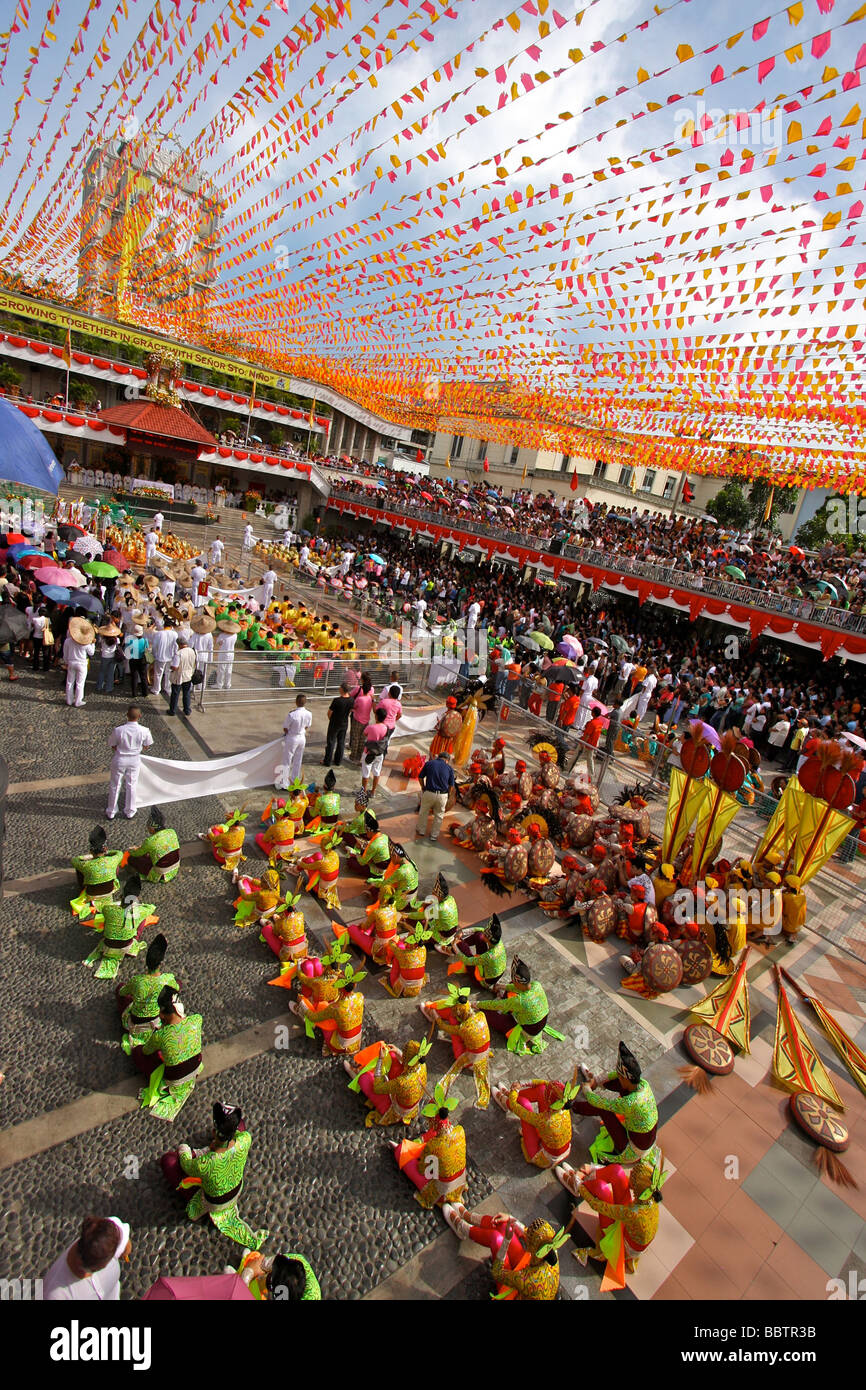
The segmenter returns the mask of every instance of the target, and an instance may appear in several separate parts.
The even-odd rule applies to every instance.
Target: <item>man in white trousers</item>
[[[302,765],[306,742],[306,730],[311,726],[312,717],[309,711],[305,708],[306,696],[298,692],[295,702],[295,709],[290,712],[284,724],[284,744],[283,761],[288,773],[289,781],[295,781],[301,774]]]
[[[246,551],[253,549],[254,532],[252,524],[248,522],[244,528],[243,539],[243,550]]]
[[[66,704],[84,707],[84,690],[88,666],[88,658],[93,657],[95,653],[95,629],[90,622],[79,617],[74,617],[69,621],[68,634],[63,645],[63,659],[67,667],[66,686]]]
[[[114,751],[111,766],[106,817],[114,820],[117,812],[121,785],[125,780],[125,803],[124,814],[127,819],[132,819],[137,812],[136,793],[139,774],[141,753],[146,748],[153,747],[153,738],[149,729],[140,723],[141,709],[134,705],[127,709],[127,722],[115,728],[111,736],[110,745]]]
[[[215,539],[211,542],[210,551],[210,561],[212,569],[221,566],[224,549],[224,544],[218,534]]]
[[[201,592],[201,585],[207,580],[207,571],[202,562],[202,557],[198,557],[190,570],[192,585],[192,601],[196,609],[203,607],[206,602],[206,595]]]
[[[658,675],[655,667],[651,666],[645,678],[636,691],[623,706],[623,712],[629,715],[634,711],[639,722],[644,718],[655,688],[658,683]]]
[[[191,635],[189,641],[191,648],[196,654],[197,669],[203,673],[213,665],[214,649],[213,633],[216,627],[215,619],[208,613],[198,613],[190,622]]]
[[[262,609],[267,609],[272,599],[275,585],[279,575],[270,567],[262,576],[262,582],[264,589],[262,604]]]
[[[240,625],[232,620],[226,619],[218,621],[214,648],[214,664],[215,676],[214,689],[231,689],[232,675],[237,635],[240,631]]]
[[[177,650],[177,634],[171,619],[165,617],[163,629],[154,629],[151,635],[150,642],[154,657],[152,676],[152,691],[158,694],[163,687],[166,694],[170,694],[169,668]]]
[[[149,566],[153,563],[158,546],[158,535],[156,531],[150,529],[145,536],[145,557],[146,565]]]

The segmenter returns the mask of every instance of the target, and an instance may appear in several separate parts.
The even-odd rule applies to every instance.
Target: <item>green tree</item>
[[[723,526],[733,529],[742,529],[748,526],[751,518],[750,502],[739,483],[731,479],[722,488],[707,504],[706,510]]]
[[[69,399],[80,408],[85,408],[93,405],[97,398],[97,391],[95,386],[89,381],[82,378],[73,376],[70,381],[69,392]]]
[[[779,487],[760,479],[752,484],[748,497],[751,524],[756,527],[766,526],[773,527],[779,515],[793,510],[798,492],[796,487]],[[765,516],[772,493],[772,499],[769,519],[765,522]]]
[[[23,377],[19,371],[8,363],[3,363],[0,367],[0,387],[12,394],[18,394]]]
[[[860,542],[860,538],[846,530],[840,532],[838,528],[839,516],[839,508],[838,499],[828,498],[813,516],[799,527],[795,539],[798,546],[810,550],[817,550],[829,542],[837,545],[842,544],[850,555]],[[847,506],[844,513],[847,525]]]

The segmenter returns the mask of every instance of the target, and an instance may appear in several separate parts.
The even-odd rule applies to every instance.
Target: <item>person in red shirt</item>
[[[591,781],[595,782],[595,758],[594,751],[597,747],[602,733],[606,725],[606,718],[599,713],[587,723],[582,732],[581,739],[582,740],[574,766],[579,762],[581,757],[586,756],[588,774]]]
[[[559,706],[564,690],[564,684],[560,681],[554,681],[548,686],[547,699],[546,717],[548,721],[555,722],[558,712]]]
[[[580,697],[573,689],[563,703],[560,715],[560,723],[563,728],[571,728],[575,721],[580,703]]]

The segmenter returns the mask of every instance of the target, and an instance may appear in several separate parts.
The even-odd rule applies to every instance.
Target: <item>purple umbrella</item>
[[[721,749],[721,738],[718,732],[710,725],[702,721],[698,721],[701,730],[707,742],[711,743],[716,749]]]

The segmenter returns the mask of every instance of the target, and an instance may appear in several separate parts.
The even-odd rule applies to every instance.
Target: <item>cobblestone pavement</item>
[[[324,1058],[285,1009],[289,996],[267,985],[277,966],[254,932],[232,926],[232,886],[195,835],[226,809],[219,799],[181,801],[167,810],[183,841],[183,869],[174,884],[153,886],[153,897],[188,1004],[204,1015],[206,1070],[178,1120],[168,1126],[136,1109],[136,1080],[121,1049],[112,988],[80,964],[91,947],[90,933],[73,921],[66,906],[75,889],[68,856],[81,850],[104,808],[108,732],[123,716],[124,698],[88,695],[86,710],[66,710],[57,680],[23,673],[15,689],[0,683],[0,720],[12,778],[0,955],[5,991],[0,1062],[7,1077],[0,1093],[0,1275],[38,1276],[72,1237],[85,1210],[113,1212],[133,1223],[135,1247],[125,1278],[125,1297],[138,1297],[160,1273],[215,1273],[239,1254],[213,1227],[187,1221],[179,1198],[165,1189],[157,1159],[183,1140],[204,1141],[211,1104],[219,1098],[242,1104],[255,1141],[240,1209],[252,1225],[269,1227],[268,1250],[299,1249],[312,1260],[327,1299],[485,1299],[492,1289],[482,1250],[454,1238],[438,1212],[422,1212],[386,1145],[394,1131],[364,1130],[364,1108],[337,1061]],[[659,1100],[661,1141],[670,1170],[658,1236],[623,1293],[601,1293],[601,1266],[580,1267],[563,1247],[561,1296],[566,1299],[825,1298],[827,1280],[858,1266],[866,1255],[866,1129],[863,1098],[809,1018],[801,1018],[847,1105],[851,1146],[845,1158],[861,1187],[841,1190],[817,1174],[812,1145],[790,1125],[786,1098],[769,1080],[776,997],[768,960],[759,949],[751,960],[752,1046],[707,1096],[696,1096],[679,1075],[681,1030],[704,987],[649,1001],[621,991],[617,944],[596,946],[522,897],[495,899],[479,881],[477,858],[443,838],[437,845],[413,841],[415,798],[399,771],[409,744],[396,749],[375,806],[385,828],[414,854],[425,893],[440,868],[450,877],[465,927],[500,913],[509,954],[519,953],[548,990],[551,1025],[564,1035],[537,1058],[514,1058],[497,1036],[491,1068],[494,1081],[570,1076],[578,1059],[597,1071],[611,1066],[621,1037],[639,1058]],[[470,1077],[455,1084],[470,1162],[469,1203],[483,1212],[510,1211],[525,1222],[540,1214],[563,1225],[573,1205],[555,1178],[524,1163],[516,1120],[476,1109]],[[794,974],[810,983],[852,1033],[860,1035],[866,1015],[866,967],[809,931],[784,960]],[[389,998],[374,967],[365,981],[365,1042],[381,1036],[401,1044],[427,1031],[414,1002]],[[203,739],[154,700],[147,713],[158,756],[201,758]],[[359,879],[345,878],[340,921],[360,918],[367,900]],[[321,948],[330,938],[330,918],[305,897],[310,942]],[[113,846],[137,843],[147,814],[115,822],[108,828]],[[431,953],[425,999],[442,995],[447,979],[444,958]],[[571,1163],[585,1162],[596,1126],[575,1122]],[[428,1060],[430,1088],[450,1063],[450,1047],[437,1039]],[[582,1207],[574,1234],[578,1246],[596,1238],[595,1218]],[[321,737],[308,743],[307,775],[320,773]],[[344,765],[337,782],[349,804],[358,771]],[[267,791],[250,796],[250,840]],[[252,846],[247,867],[254,874],[265,864]]]

